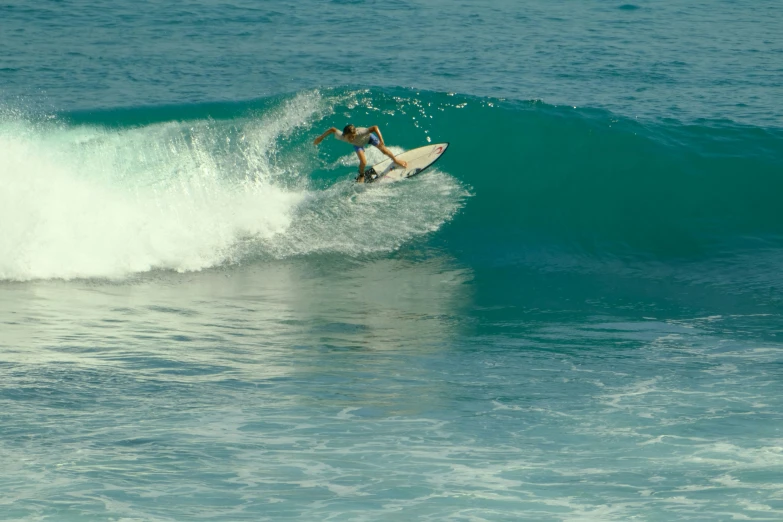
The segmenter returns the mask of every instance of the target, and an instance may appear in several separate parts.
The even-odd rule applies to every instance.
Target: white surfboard
[[[421,147],[396,155],[397,158],[407,163],[407,167],[404,168],[397,165],[389,158],[373,166],[365,172],[365,182],[382,184],[391,183],[415,176],[423,171],[437,161],[447,149],[449,145],[448,143],[440,143]]]

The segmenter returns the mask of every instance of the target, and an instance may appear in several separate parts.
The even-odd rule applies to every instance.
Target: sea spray
[[[263,149],[252,147],[257,154],[234,163],[231,168],[243,168],[241,183],[237,172],[226,172],[226,158],[214,153],[214,133],[223,133],[212,124],[168,123],[119,130],[51,125],[29,127],[21,138],[9,131],[26,125],[18,120],[0,131],[2,190],[2,238],[0,278],[16,280],[43,278],[105,277],[114,278],[152,269],[197,270],[234,260],[237,237],[250,235],[264,238],[287,229],[293,209],[303,196],[303,192],[275,186],[263,161]],[[252,134],[267,137],[257,130]]]

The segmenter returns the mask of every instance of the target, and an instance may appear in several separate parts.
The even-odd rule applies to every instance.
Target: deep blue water
[[[783,210],[783,6],[776,2],[653,3],[468,1],[464,2],[201,2],[55,2],[0,4],[0,450],[0,520],[373,520],[694,521],[783,519]],[[415,179],[379,187],[355,186],[356,157],[348,146],[330,138],[316,149],[311,141],[327,128],[378,124],[394,152],[447,140],[452,146],[436,166]]]

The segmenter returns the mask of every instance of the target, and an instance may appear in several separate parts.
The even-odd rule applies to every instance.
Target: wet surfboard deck
[[[365,183],[374,183],[381,184],[392,183],[418,175],[433,164],[441,157],[448,147],[449,143],[439,143],[416,148],[396,155],[397,158],[407,163],[407,167],[404,168],[397,165],[389,158],[381,162],[374,165],[365,172]]]

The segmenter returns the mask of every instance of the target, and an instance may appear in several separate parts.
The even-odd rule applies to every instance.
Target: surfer
[[[407,163],[397,159],[391,151],[385,145],[378,125],[367,128],[361,127],[356,127],[349,123],[342,131],[332,127],[314,140],[314,145],[319,145],[321,141],[329,135],[334,133],[336,139],[352,144],[359,158],[359,175],[356,180],[359,184],[364,182],[364,169],[366,165],[366,160],[364,147],[370,144],[376,147],[384,154],[390,158],[398,165],[402,167],[407,167]]]

